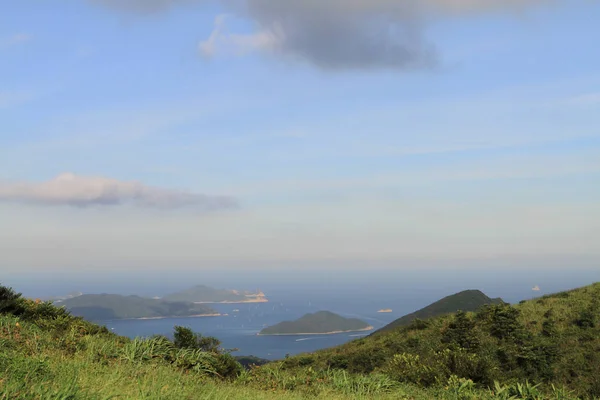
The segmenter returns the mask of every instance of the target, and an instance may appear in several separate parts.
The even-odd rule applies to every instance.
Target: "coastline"
[[[250,300],[230,301],[215,302],[213,301],[197,302],[193,302],[193,304],[235,304],[256,303],[265,303],[269,302],[268,299],[252,299],[254,300]]]
[[[199,314],[193,315],[171,316],[165,316],[149,317],[127,318],[113,319],[116,320],[122,321],[125,320],[158,320],[162,319],[183,318],[192,318],[209,317],[213,317],[222,316],[222,314],[220,313],[215,313],[211,314]]]
[[[257,336],[294,336],[317,335],[329,335],[345,333],[361,332],[370,331],[374,329],[373,325],[368,327],[360,329],[349,330],[341,331],[334,331],[323,333],[279,333],[265,334],[257,333]]]

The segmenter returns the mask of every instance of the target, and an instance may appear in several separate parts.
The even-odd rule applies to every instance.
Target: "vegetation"
[[[188,302],[175,302],[145,298],[137,296],[124,296],[112,294],[86,294],[61,301],[56,303],[57,305],[64,306],[74,315],[83,317],[89,320],[96,321],[116,319],[139,318],[179,317],[201,315],[210,315],[218,313],[208,306],[200,304],[195,304]]]
[[[325,311],[321,311],[313,314],[307,314],[300,318],[294,321],[285,321],[261,330],[260,335],[283,335],[306,334],[321,334],[339,332],[366,330],[371,328],[368,324],[358,319],[352,318],[345,318],[331,312]]]
[[[114,334],[49,303],[24,299],[12,290],[0,286],[0,399],[234,399],[294,399],[309,398],[336,399],[591,399],[598,398],[600,361],[600,323],[598,319],[600,292],[600,283],[591,286],[526,302],[517,306],[491,305],[475,313],[459,313],[429,320],[358,340],[337,348],[298,356],[246,370],[221,348],[217,339],[202,336],[184,327],[175,327],[174,341],[161,336],[131,340]]]
[[[518,382],[534,382],[547,389],[552,385],[568,388],[578,395],[586,398],[600,397],[600,282],[587,287],[523,302],[515,307],[505,304],[488,305],[475,312],[461,312],[427,320],[415,320],[409,325],[362,338],[335,348],[289,358],[279,363],[282,368],[291,371],[309,366],[317,370],[340,369],[357,374],[383,374],[397,382],[411,383],[423,387],[433,387],[442,385],[453,377],[470,380],[479,387],[493,387],[496,381],[514,384]]]
[[[429,305],[417,311],[402,317],[394,321],[375,332],[388,331],[411,324],[414,320],[423,320],[461,311],[467,312],[472,311],[476,311],[485,305],[496,304],[504,304],[503,300],[499,298],[493,299],[488,297],[482,292],[478,290],[467,290],[446,297]]]
[[[189,289],[185,290],[165,296],[162,300],[184,302],[197,302],[214,303],[225,302],[232,303],[241,302],[247,302],[256,298],[260,295],[247,292],[239,292],[234,290],[218,289],[202,285],[198,285]]]

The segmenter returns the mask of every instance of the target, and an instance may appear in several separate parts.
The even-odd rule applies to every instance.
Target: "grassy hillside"
[[[394,321],[375,332],[387,331],[404,326],[408,325],[416,319],[425,320],[430,318],[461,311],[468,312],[477,310],[483,306],[489,304],[500,304],[504,302],[500,299],[491,299],[482,292],[478,290],[467,290],[446,297],[440,300],[435,302],[430,305],[412,313],[402,317]]]
[[[173,342],[160,336],[142,340],[132,340],[112,334],[103,328],[73,316],[49,303],[26,300],[0,285],[0,399],[254,399],[453,399],[557,399],[593,398],[599,386],[597,377],[599,341],[598,300],[600,284],[524,303],[515,308],[493,306],[482,312],[442,317],[350,343],[335,349],[294,357],[246,371],[230,356],[223,353],[215,339],[200,336],[185,328],[176,327]],[[537,386],[536,381],[554,383]]]
[[[290,358],[281,363],[282,368],[290,370],[308,366],[318,369],[341,369],[360,374],[382,373],[399,382],[413,383],[425,387],[438,385],[453,376],[469,379],[480,386],[489,387],[496,381],[511,383],[529,381],[568,387],[580,396],[600,397],[600,282],[591,286],[523,302],[515,307],[505,304],[489,305],[476,312],[454,314],[427,320],[414,320],[411,324],[357,340],[335,348]]]
[[[311,314],[307,314],[294,321],[284,321],[261,330],[260,335],[277,335],[306,334],[340,332],[363,330],[370,328],[368,324],[358,319],[352,318],[345,318],[334,313],[326,311],[321,311]]]
[[[86,294],[55,303],[60,306],[64,306],[74,315],[83,317],[89,320],[102,320],[136,318],[153,318],[181,316],[208,315],[217,313],[216,311],[205,305],[186,302],[171,302],[134,296],[124,296],[112,294]]]

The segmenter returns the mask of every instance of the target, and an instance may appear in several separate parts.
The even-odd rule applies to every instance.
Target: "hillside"
[[[408,325],[390,329],[334,348],[292,357],[280,363],[281,368],[291,371],[309,366],[315,369],[340,369],[359,374],[382,373],[398,381],[429,387],[444,382],[454,376],[471,380],[478,385],[489,387],[496,381],[507,382],[526,381],[566,387],[585,398],[600,398],[600,335],[600,282],[586,287],[522,302],[515,306],[504,304],[488,305],[475,312],[453,314],[425,320],[414,320]]]
[[[297,356],[245,371],[231,356],[221,350],[218,339],[202,336],[182,327],[175,327],[173,341],[161,336],[133,340],[112,334],[106,329],[72,316],[64,309],[48,303],[24,299],[10,289],[0,286],[0,399],[169,399],[310,399],[451,400],[493,400],[594,399],[600,397],[600,303],[600,283],[575,290],[524,302],[515,307],[507,305],[491,305],[475,313],[461,313],[415,322],[407,326],[357,340],[340,347]],[[248,365],[257,360],[247,357]]]
[[[353,318],[345,318],[338,315],[327,311],[322,311],[312,314],[307,314],[294,321],[284,321],[275,325],[266,328],[260,331],[259,335],[293,335],[316,334],[326,334],[357,331],[363,331],[373,329],[368,324],[360,320]]]
[[[504,302],[500,299],[491,299],[482,292],[478,290],[467,290],[443,298],[419,310],[395,320],[377,331],[374,334],[384,331],[388,331],[400,327],[408,325],[416,319],[425,320],[434,317],[456,312],[460,310],[466,312],[475,311],[488,304],[500,304]]]
[[[86,319],[95,321],[117,319],[140,318],[153,318],[178,317],[208,315],[214,315],[218,313],[211,308],[205,305],[182,302],[174,302],[145,298],[137,296],[124,296],[112,294],[87,294],[63,300],[55,303],[60,306],[65,306],[73,315],[82,317]]]
[[[198,285],[191,288],[164,296],[162,299],[168,301],[204,303],[243,303],[266,302],[268,301],[265,295],[261,292],[254,293],[246,291],[240,292],[235,290],[217,289],[203,285]]]

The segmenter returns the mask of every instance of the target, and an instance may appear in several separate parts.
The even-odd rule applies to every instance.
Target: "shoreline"
[[[194,315],[176,316],[166,316],[148,317],[128,318],[124,318],[108,320],[106,321],[113,321],[134,320],[158,320],[163,319],[186,318],[194,318],[209,317],[213,317],[222,316],[222,314],[218,313],[214,313],[212,314],[198,314]]]
[[[270,302],[266,299],[258,299],[256,300],[250,300],[230,301],[215,302],[213,301],[197,302],[193,302],[193,304],[235,304],[256,303],[265,303]]]
[[[368,327],[360,329],[340,331],[334,331],[323,333],[271,333],[273,334],[268,333],[262,334],[257,332],[257,336],[295,336],[318,335],[329,335],[345,333],[364,332],[373,330],[375,328],[372,326],[368,326]]]

